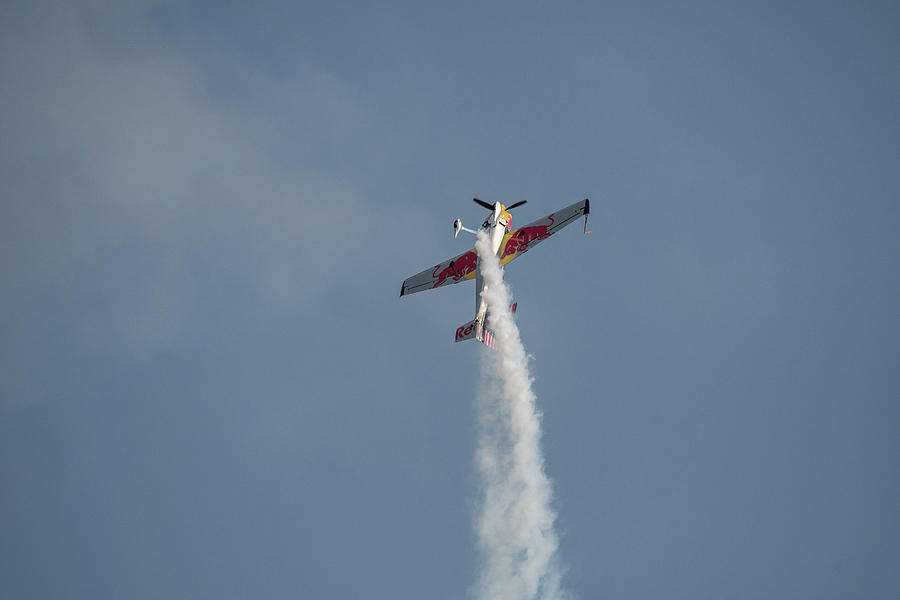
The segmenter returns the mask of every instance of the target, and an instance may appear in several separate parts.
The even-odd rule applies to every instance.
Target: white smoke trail
[[[540,416],[535,407],[527,356],[521,342],[518,329],[509,312],[509,295],[497,257],[491,251],[488,236],[479,231],[476,247],[486,287],[483,293],[488,303],[491,327],[495,333],[495,351],[483,352],[482,379],[477,398],[478,444],[476,454],[476,465],[480,480],[480,495],[475,527],[480,563],[480,571],[474,591],[477,598],[487,600],[513,600],[538,598],[556,600],[567,597],[561,586],[562,571],[556,556],[558,540],[554,530],[555,513],[551,508],[552,486],[544,470],[544,462],[540,447]]]

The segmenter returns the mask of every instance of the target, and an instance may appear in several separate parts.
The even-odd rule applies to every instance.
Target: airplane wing
[[[475,248],[427,269],[405,280],[402,285],[401,296],[463,281],[476,278],[477,256]]]
[[[517,229],[505,235],[501,244],[500,259],[501,265],[505,265],[517,257],[552,235],[581,216],[589,214],[589,200],[585,199]]]

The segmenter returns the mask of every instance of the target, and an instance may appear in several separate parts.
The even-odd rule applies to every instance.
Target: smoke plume
[[[561,569],[557,557],[558,539],[554,529],[555,513],[551,508],[552,486],[544,470],[544,461],[540,446],[541,429],[529,372],[527,355],[521,342],[518,329],[509,312],[509,295],[497,257],[492,252],[487,234],[479,231],[476,246],[485,283],[484,296],[488,303],[491,327],[495,334],[495,351],[483,352],[481,381],[476,399],[478,440],[476,454],[476,466],[479,477],[479,495],[475,521],[475,529],[480,569],[474,591],[478,600],[561,599],[567,597],[561,586]]]

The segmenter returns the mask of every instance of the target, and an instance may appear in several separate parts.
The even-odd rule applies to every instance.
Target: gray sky
[[[900,113],[900,13],[894,3],[593,3],[389,4],[102,2],[7,2],[0,31],[0,590],[14,598],[466,598],[476,571],[470,520],[473,494],[473,401],[480,348],[452,343],[454,328],[472,318],[472,284],[397,299],[402,279],[468,247],[450,235],[454,217],[474,225],[484,217],[470,199],[530,202],[513,214],[519,225],[588,196],[592,199],[592,238],[570,227],[507,269],[544,419],[547,467],[555,485],[568,587],[583,598],[897,598],[900,594]]]

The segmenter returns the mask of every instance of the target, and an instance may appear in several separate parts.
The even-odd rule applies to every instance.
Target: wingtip
[[[590,235],[591,231],[588,228],[588,222],[590,211],[590,202],[587,198],[583,201],[585,202],[584,211],[584,235]]]

